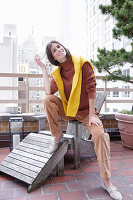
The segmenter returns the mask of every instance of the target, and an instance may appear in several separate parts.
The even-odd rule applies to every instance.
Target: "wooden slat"
[[[36,135],[37,137],[46,138],[51,138],[50,135],[51,137],[51,132],[49,131],[44,130],[45,133],[48,133],[45,135],[38,133]],[[35,136],[35,133],[29,133],[33,136]]]
[[[34,172],[39,173],[41,169],[41,167],[37,166],[39,167],[34,166],[31,164],[18,160],[15,158],[9,157],[9,156],[5,159],[6,161],[7,162],[12,163],[19,166],[24,168],[27,169],[28,169]]]
[[[51,137],[47,136],[45,138],[36,136],[35,135],[31,135],[29,134],[25,139],[38,141],[38,142],[42,143],[49,144],[49,143],[51,139]]]
[[[2,161],[1,165],[6,167],[16,172],[16,171],[29,177],[34,178],[36,177],[38,173],[32,171],[24,168],[20,166],[16,165],[12,163],[10,163],[5,160],[3,161]]]
[[[32,137],[36,137],[34,138],[38,137],[41,138],[45,140],[51,140],[51,132],[50,131],[46,131],[50,133],[47,135],[43,135],[39,133],[31,133],[27,136]]]
[[[25,156],[17,154],[11,152],[8,156],[12,158],[14,158],[21,161],[31,164],[35,166],[43,167],[44,165],[45,164],[37,160],[33,160],[32,158],[23,157]]]
[[[45,151],[48,152],[48,147],[44,147],[44,143],[43,143],[36,141],[26,139],[26,141],[24,138],[23,142],[29,144],[31,144],[42,147],[46,149]]]
[[[19,145],[27,147],[31,149],[33,149],[44,153],[45,155],[46,149],[47,148],[39,146],[31,144],[26,143],[22,141],[23,142],[19,143]]]
[[[28,177],[28,176],[21,173],[15,171],[11,169],[4,166],[0,165],[0,171],[1,171],[7,174],[16,178],[29,184],[31,184],[32,183],[34,179],[30,177]]]
[[[26,147],[21,144],[17,146],[16,149],[26,152],[39,156],[49,159],[51,156],[51,154],[46,153],[32,149],[27,146],[28,147]]]
[[[44,152],[46,153],[47,152],[48,153],[49,146],[50,144],[43,143],[42,147],[44,148]],[[22,143],[24,144],[24,143],[26,144],[29,145],[28,143],[25,143],[26,142],[28,142],[30,141],[26,141],[24,142]],[[38,143],[38,145],[39,145],[39,144]],[[17,148],[17,147],[16,146],[16,148]],[[37,150],[36,149],[36,151],[37,151]],[[23,146],[24,146],[24,145],[23,145]]]
[[[17,154],[22,155],[28,158],[32,158],[32,159],[45,163],[49,160],[46,158],[45,158],[35,155],[25,152],[15,149],[13,149],[13,152]]]

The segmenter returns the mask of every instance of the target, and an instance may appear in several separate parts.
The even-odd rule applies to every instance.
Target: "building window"
[[[93,0],[90,0],[90,5],[94,4],[93,3]]]
[[[93,21],[91,21],[90,23],[90,27],[92,30],[93,26]]]
[[[93,13],[95,16],[96,10],[96,6],[94,6],[93,9]]]
[[[109,0],[105,0],[105,4],[108,5],[110,5],[111,1]]]
[[[9,36],[11,36],[11,32],[9,32]]]
[[[113,91],[113,97],[119,97],[119,92],[117,91]]]
[[[97,36],[97,31],[94,31],[93,35],[93,39],[96,40]]]
[[[105,23],[105,29],[109,28],[110,26],[110,18],[106,20]]]
[[[110,112],[110,108],[106,108],[106,112]]]
[[[130,76],[130,69],[127,69],[123,70],[123,75],[126,76]]]
[[[110,39],[110,32],[107,32],[105,35],[105,42],[108,42]]]
[[[94,61],[94,54],[91,54],[91,58],[90,59]]]
[[[125,37],[123,39],[123,43],[126,44],[131,42],[131,40],[129,38]]]
[[[110,97],[110,91],[107,92],[107,97]]]
[[[93,45],[90,45],[90,53],[93,53]]]
[[[113,112],[118,112],[118,109],[114,108],[113,107]]]
[[[98,24],[97,23],[97,18],[95,16],[94,21],[94,25]]]
[[[90,12],[90,17],[94,16],[93,15],[93,9],[91,9]]]
[[[122,97],[130,97],[130,93],[131,92],[127,91],[122,93]],[[122,86],[122,88],[127,89],[127,90],[130,89],[130,86]]]
[[[101,0],[99,0],[97,3],[98,9],[100,4],[101,4]]]
[[[21,82],[25,79],[22,77],[18,77],[18,81],[22,81]]]
[[[97,37],[101,36],[100,35],[100,28],[98,26],[97,31]]]
[[[97,22],[99,22],[101,18],[101,13],[98,13],[97,16]]]
[[[113,97],[119,97],[119,91],[115,91],[117,90],[113,91]],[[116,87],[113,89],[117,88],[119,87]]]
[[[118,50],[121,46],[121,42],[118,40],[114,40],[113,45],[113,49]]]
[[[94,53],[97,49],[97,43],[95,41],[93,44],[93,51]]]

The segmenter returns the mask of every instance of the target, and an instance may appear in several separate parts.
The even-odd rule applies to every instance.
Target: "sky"
[[[84,34],[85,28],[83,27],[84,21],[82,9],[84,0],[0,0],[0,24],[17,24],[17,37],[18,45],[21,44],[24,39],[29,35],[31,35],[33,28],[34,37],[39,44],[45,36],[49,36],[59,38],[66,38],[66,40],[59,40],[65,45],[78,55],[84,51],[85,51],[85,39],[84,41],[85,36]]]
[[[23,39],[26,35],[31,34],[32,30],[32,26],[35,33],[36,37],[42,37],[43,35],[47,36],[48,35],[58,35],[59,33],[59,15],[60,3],[59,5],[60,0],[0,0],[0,24],[16,24],[17,26],[17,32],[18,38],[19,40]]]

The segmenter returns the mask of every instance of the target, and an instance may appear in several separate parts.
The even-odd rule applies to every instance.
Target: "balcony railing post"
[[[104,107],[106,113],[107,107],[107,103],[105,98]],[[106,93],[107,89],[107,81],[105,81],[105,89],[104,89]]]
[[[26,113],[29,113],[29,87],[28,74],[26,77]]]

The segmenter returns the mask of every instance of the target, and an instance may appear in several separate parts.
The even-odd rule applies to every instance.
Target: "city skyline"
[[[13,24],[17,26],[17,30],[18,42],[20,43],[26,36],[31,34],[33,28],[36,35],[36,39],[40,37],[53,34],[58,35],[58,30],[57,32],[59,25],[58,26],[59,12],[59,0],[51,1],[53,0],[42,0],[34,1],[36,0],[30,1],[32,0],[25,1],[27,0],[19,1],[15,0],[9,1],[11,0],[5,0],[0,3],[2,10],[1,8],[0,17],[0,24]],[[53,31],[54,28],[54,33]]]
[[[26,1],[26,0],[21,1],[15,0],[9,1],[11,0],[5,0],[0,2],[1,8],[2,8],[0,14],[0,25],[7,24],[13,24],[17,26],[17,32],[18,44],[20,44],[28,35],[32,34],[32,30],[34,32],[34,36],[38,43],[44,37],[48,36],[53,37],[59,38],[63,38],[64,34],[65,34],[62,30],[62,26],[64,19],[62,12],[66,12],[67,15],[65,16],[67,20],[65,21],[66,25],[70,23],[69,27],[70,26],[69,30],[65,30],[69,33],[74,35],[74,40],[76,37],[78,42],[79,38],[78,34],[75,34],[77,27],[76,21],[77,19],[79,27],[81,27],[81,22],[80,18],[82,18],[83,14],[81,6],[82,2],[83,1],[79,1],[73,0],[72,1],[66,0],[60,1],[62,0],[37,0],[39,1],[34,0],[30,0]],[[70,9],[67,9],[66,5],[67,5],[70,4]],[[79,30],[81,33],[81,28]],[[75,4],[76,3],[76,7],[75,9]],[[0,28],[0,32],[2,31]]]

